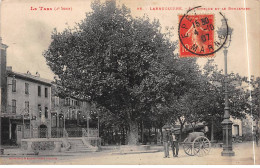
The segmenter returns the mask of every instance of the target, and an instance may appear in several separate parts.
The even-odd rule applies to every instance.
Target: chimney
[[[40,76],[39,72],[36,72],[36,76],[39,77],[40,77]]]
[[[28,70],[26,74],[29,75],[31,75],[30,71]]]

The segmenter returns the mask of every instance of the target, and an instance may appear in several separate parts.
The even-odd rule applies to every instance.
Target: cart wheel
[[[208,138],[207,138],[203,136],[198,136],[200,137],[195,138],[195,140],[194,140],[192,145],[194,150],[194,155],[200,156],[204,156],[208,154],[210,152],[211,144]]]
[[[193,150],[192,143],[190,142],[188,142],[188,138],[186,138],[183,143],[183,148],[185,153],[190,156],[194,156],[194,151]]]

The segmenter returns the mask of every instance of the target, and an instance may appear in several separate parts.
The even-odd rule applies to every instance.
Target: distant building
[[[91,120],[90,116],[91,112],[95,113],[97,111],[91,110],[91,105],[89,102],[71,96],[67,97],[59,97],[56,92],[55,88],[56,86],[49,80],[40,77],[38,72],[33,76],[28,70],[27,73],[14,72],[11,67],[6,67],[6,52],[7,46],[1,43],[1,37],[0,40],[0,80],[0,87],[1,85],[0,94],[0,131],[0,144],[5,144],[12,145],[21,144],[21,139],[38,138],[49,138],[72,137],[96,137],[97,139],[99,132],[97,128],[99,128],[99,119],[95,118],[97,120]],[[89,123],[94,123],[97,127],[89,129]]]
[[[236,119],[231,116],[230,119],[233,123],[232,128],[232,136],[242,136],[243,134],[242,127],[243,129],[242,124],[242,120],[240,119]]]
[[[45,138],[51,136],[51,119],[50,115],[51,101],[51,81],[41,78],[39,74],[33,75],[28,71],[27,73],[20,73],[12,71],[12,67],[7,67],[6,76],[7,85],[6,105],[5,110],[2,111],[2,128],[3,143],[16,144],[20,144],[22,138]]]
[[[82,128],[86,128],[87,129],[89,123],[88,122],[90,111],[91,106],[89,102],[72,97],[60,97],[56,92],[56,87],[54,84],[52,87],[51,119],[52,118],[51,122],[52,124],[52,136],[53,138],[57,137],[62,137],[64,128],[64,126],[68,133],[69,134],[74,134],[75,135],[68,135],[71,136],[76,136],[74,137],[82,136]],[[73,133],[72,132],[72,131],[69,130],[73,130]]]
[[[253,138],[253,130],[254,132],[257,128],[256,121],[255,121],[250,117],[251,116],[247,114],[245,119],[242,119],[242,123],[241,121],[242,127],[242,134],[244,138],[244,140],[252,140]],[[258,127],[259,129],[259,124]]]

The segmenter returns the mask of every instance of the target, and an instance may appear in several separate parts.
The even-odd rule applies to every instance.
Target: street
[[[249,165],[260,164],[259,157],[260,159],[260,147],[255,147],[255,156],[254,158],[253,143],[251,142],[246,142],[242,143],[237,143],[233,144],[235,155],[234,157],[222,157],[221,154],[222,148],[212,148],[209,155],[203,157],[191,156],[187,156],[183,150],[181,146],[179,156],[178,158],[173,158],[170,151],[170,158],[163,158],[162,146],[156,147],[156,148],[160,149],[160,152],[150,153],[128,154],[121,155],[117,154],[112,154],[116,151],[106,150],[100,152],[90,153],[72,153],[71,156],[30,156],[26,157],[10,156],[1,157],[0,164],[48,164],[69,165],[74,164],[79,165],[83,164],[92,165],[156,165],[160,164],[167,165]]]

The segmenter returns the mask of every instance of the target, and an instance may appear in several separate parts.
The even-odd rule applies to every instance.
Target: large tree
[[[247,88],[246,96],[248,108],[246,112],[248,112],[246,113],[252,117],[252,118],[256,123],[256,129],[259,133],[259,128],[260,110],[260,77],[256,77],[252,76],[251,77],[250,79],[245,79],[248,85],[248,90]]]
[[[197,112],[203,114],[202,119],[208,123],[210,123],[211,131],[211,136],[212,140],[214,139],[213,134],[213,127],[217,128],[218,127],[222,128],[220,124],[223,119],[225,103],[224,95],[225,91],[224,87],[225,75],[223,74],[223,70],[219,70],[216,64],[213,63],[213,60],[208,60],[204,67],[203,71],[203,75],[206,80],[203,85],[203,89],[200,93],[205,96],[201,96],[203,104],[200,105],[201,109]],[[230,115],[234,118],[242,119],[245,115],[248,108],[246,99],[245,88],[244,77],[242,77],[238,74],[231,73],[227,75],[228,89],[228,99],[230,111]],[[218,138],[222,138],[220,135]]]
[[[130,10],[124,6],[117,6],[114,0],[103,3],[96,1],[92,3],[93,11],[86,14],[86,18],[75,26],[75,28],[67,28],[61,32],[54,31],[52,35],[52,41],[48,49],[44,54],[48,64],[53,72],[57,75],[57,83],[63,87],[67,93],[72,94],[86,100],[93,101],[118,117],[116,118],[129,125],[128,144],[136,144],[138,139],[138,123],[144,118],[153,115],[153,108],[159,106],[171,98],[173,94],[179,95],[188,90],[189,80],[185,81],[184,79],[187,74],[191,73],[192,69],[187,68],[181,68],[184,61],[181,61],[174,56],[175,45],[171,42],[167,33],[162,33],[158,20],[151,21],[148,17],[134,18],[130,15]],[[185,67],[194,64],[194,61],[187,61]]]

